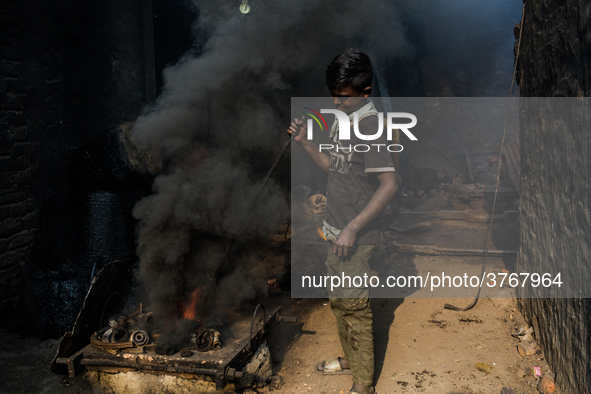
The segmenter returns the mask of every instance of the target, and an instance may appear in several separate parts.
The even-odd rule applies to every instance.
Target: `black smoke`
[[[205,288],[213,297],[208,309],[219,310],[256,296],[256,278],[247,277],[248,266],[237,265],[218,276],[230,239],[242,243],[268,236],[289,216],[286,192],[272,179],[255,202],[265,173],[287,137],[290,97],[325,95],[324,72],[327,63],[344,48],[353,47],[366,52],[377,62],[383,59],[411,54],[395,3],[386,1],[298,1],[276,0],[272,1],[250,1],[251,12],[245,16],[239,12],[240,1],[193,1],[199,16],[194,26],[196,40],[207,42],[200,51],[189,51],[174,65],[165,69],[162,95],[136,121],[133,131],[135,142],[145,153],[161,164],[162,171],[155,179],[152,195],[139,202],[134,209],[134,217],[139,220],[138,245],[141,278],[149,295],[150,307],[159,315],[172,315],[182,299],[196,287]]]

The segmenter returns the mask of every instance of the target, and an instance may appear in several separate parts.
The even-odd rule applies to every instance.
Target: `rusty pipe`
[[[81,364],[85,366],[110,367],[129,368],[141,370],[152,371],[175,373],[184,373],[197,375],[216,376],[217,370],[212,369],[196,368],[180,366],[153,365],[147,364],[140,364],[132,362],[123,362],[114,360],[100,359],[82,359]]]

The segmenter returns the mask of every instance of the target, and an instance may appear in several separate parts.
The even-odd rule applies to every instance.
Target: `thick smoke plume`
[[[155,181],[152,194],[137,204],[133,214],[139,220],[138,245],[141,278],[147,289],[152,309],[158,314],[171,315],[182,299],[196,287],[214,289],[224,304],[209,305],[211,309],[220,309],[256,294],[245,273],[249,270],[243,266],[213,285],[206,274],[218,268],[230,239],[245,241],[270,234],[288,216],[285,192],[275,183],[268,184],[255,205],[254,200],[260,189],[262,178],[286,139],[291,96],[315,96],[327,94],[323,80],[325,67],[335,55],[350,46],[365,51],[377,62],[384,58],[399,56],[409,51],[394,3],[385,1],[302,0],[250,1],[251,12],[245,16],[239,12],[240,1],[194,1],[199,17],[194,26],[195,37],[206,43],[200,51],[190,51],[178,63],[164,70],[165,85],[160,97],[136,122],[132,135],[139,147],[162,164],[162,171]]]

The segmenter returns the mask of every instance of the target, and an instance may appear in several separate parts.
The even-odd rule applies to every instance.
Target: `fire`
[[[182,309],[182,317],[187,320],[196,320],[196,310],[197,302],[199,294],[199,289],[195,289],[188,298],[188,299],[183,302]]]
[[[326,241],[327,241],[327,239],[324,234],[321,228],[319,227],[318,226],[317,230],[320,236]]]

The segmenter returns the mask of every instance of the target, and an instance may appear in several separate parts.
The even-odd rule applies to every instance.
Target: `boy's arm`
[[[333,249],[333,254],[340,256],[347,256],[350,249],[355,245],[357,238],[357,233],[370,222],[383,212],[388,203],[392,200],[398,189],[397,181],[395,172],[385,172],[377,175],[378,180],[380,184],[377,190],[366,206],[354,219],[349,222],[336,239]]]
[[[307,139],[307,131],[305,123],[299,119],[294,119],[287,132],[292,135],[293,140],[301,145],[313,161],[324,173],[329,174],[329,156],[319,151],[318,147],[312,142]]]

